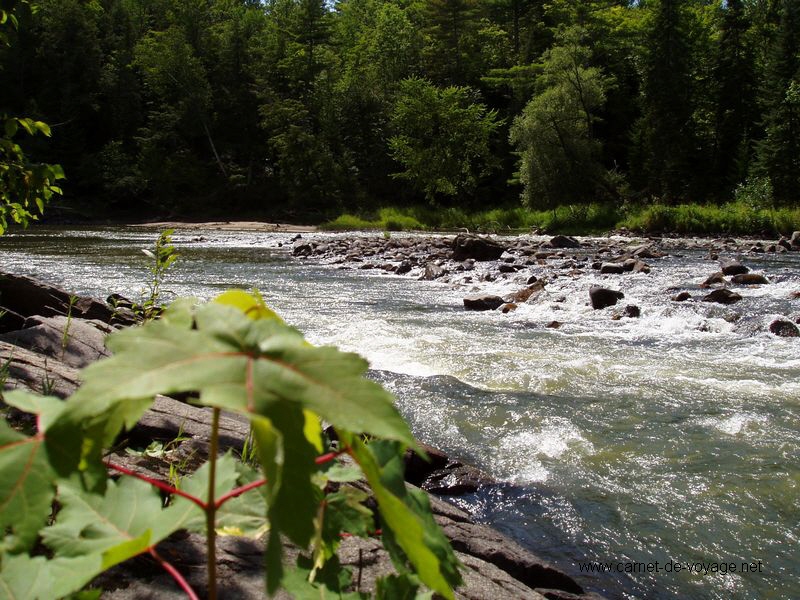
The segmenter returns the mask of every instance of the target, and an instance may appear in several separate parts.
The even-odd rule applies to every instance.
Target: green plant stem
[[[208,600],[217,600],[216,563],[216,532],[215,527],[217,506],[215,501],[216,467],[218,448],[218,439],[220,412],[220,408],[214,408],[213,412],[209,464],[209,482],[208,495],[205,508],[206,518],[208,593]]]

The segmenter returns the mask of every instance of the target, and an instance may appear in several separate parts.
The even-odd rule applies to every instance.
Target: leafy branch
[[[385,389],[363,377],[368,364],[359,356],[309,344],[255,296],[231,290],[207,305],[184,299],[174,302],[158,320],[113,334],[107,342],[115,354],[83,371],[84,384],[67,402],[16,392],[7,395],[6,403],[37,416],[38,432],[28,437],[0,422],[0,528],[8,533],[0,545],[0,597],[50,598],[75,593],[101,572],[133,556],[147,552],[168,571],[190,597],[197,597],[177,571],[157,554],[157,544],[179,529],[205,534],[208,551],[208,598],[216,598],[216,533],[266,537],[267,591],[272,594],[282,587],[296,595],[344,594],[352,585],[350,575],[339,565],[335,553],[344,536],[380,536],[400,574],[382,579],[376,588],[379,599],[424,586],[448,599],[460,581],[456,557],[431,515],[426,496],[407,491],[403,479],[403,450],[417,445]],[[192,392],[197,404],[212,408],[211,448],[208,463],[175,485],[139,474],[103,457],[122,429],[133,426],[157,394]],[[219,416],[224,409],[249,417],[259,469],[218,454]],[[281,539],[285,537],[309,552],[292,568],[284,564]],[[364,504],[367,494],[345,484],[365,477],[379,506],[376,514]],[[325,440],[320,424],[323,419],[334,426],[339,446]],[[32,555],[38,543],[48,548],[48,558]],[[33,574],[54,587],[30,586]],[[353,460],[350,468],[338,463],[344,453]],[[108,477],[109,469],[124,476],[116,482]],[[169,494],[165,507],[159,492]],[[53,514],[53,502],[57,497],[59,509]]]

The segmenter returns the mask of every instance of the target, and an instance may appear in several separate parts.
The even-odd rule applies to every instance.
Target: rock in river
[[[727,289],[717,289],[702,298],[703,302],[714,302],[722,304],[732,304],[741,300],[742,296]]]
[[[575,238],[563,235],[556,235],[547,242],[546,245],[552,248],[580,248],[580,242]]]
[[[727,260],[721,262],[721,269],[722,273],[729,276],[734,275],[744,274],[749,272],[749,268],[745,266],[738,261],[734,260]]]
[[[745,285],[760,285],[769,284],[770,282],[767,278],[760,274],[752,273],[747,273],[743,274],[734,275],[731,280],[734,284]]]
[[[785,319],[778,319],[769,324],[769,331],[775,335],[781,337],[800,337],[800,331],[796,325],[790,321]]]
[[[601,264],[600,271],[603,274],[620,274],[624,273],[626,269],[623,264],[617,263],[607,262]]]
[[[500,296],[484,294],[485,295],[474,295],[463,298],[463,303],[466,310],[483,311],[494,310],[506,303]]]
[[[624,298],[624,294],[622,292],[598,286],[592,286],[589,291],[589,294],[592,307],[596,310],[615,305],[620,299]]]
[[[481,261],[498,260],[506,249],[504,246],[492,240],[472,235],[460,234],[453,240],[452,247],[454,260],[461,261],[470,258]]]

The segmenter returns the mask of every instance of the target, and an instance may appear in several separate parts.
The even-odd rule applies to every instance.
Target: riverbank
[[[549,210],[533,210],[522,207],[500,208],[487,211],[467,211],[457,208],[409,207],[405,208],[387,207],[366,213],[345,214],[320,225],[320,229],[330,231],[374,230],[387,231],[445,231],[465,230],[483,233],[547,232],[575,235],[595,235],[613,231],[646,234],[693,236],[724,235],[757,236],[761,237],[787,235],[800,228],[800,209],[784,208],[757,208],[741,201],[722,205],[685,204],[670,206],[657,204],[637,205],[597,204],[562,206]]]
[[[63,290],[26,277],[0,273],[0,327],[0,362],[3,366],[3,390],[22,388],[66,399],[79,387],[80,369],[109,354],[104,345],[105,335],[132,322],[120,321],[117,309],[92,298],[75,296]],[[574,579],[493,529],[475,522],[468,513],[432,495],[430,500],[436,521],[448,537],[464,567],[464,583],[455,597],[476,600],[489,597],[530,599],[559,598],[598,600],[598,594],[586,593]],[[165,481],[190,474],[208,459],[211,411],[159,395],[153,406],[111,451],[108,459],[140,475]],[[435,448],[423,445],[432,459],[428,463],[408,451],[406,455],[406,481],[440,497],[464,494],[500,484],[488,475],[452,459]],[[263,597],[263,542],[256,540],[222,538],[219,551],[224,592],[243,599]],[[102,575],[94,584],[105,590],[106,599],[156,594],[162,598],[181,597],[152,563],[138,557]],[[359,569],[358,590],[370,592],[376,578],[391,570],[390,558],[377,541],[347,538],[339,552],[342,564]],[[198,535],[174,535],[158,547],[181,569],[188,571],[187,579],[197,589],[202,589],[203,541]],[[242,453],[250,431],[247,420],[227,412],[221,419],[221,452]],[[6,409],[3,416],[18,427],[32,426],[25,414]],[[295,558],[301,550],[286,543],[285,554]]]
[[[154,221],[156,222],[136,223],[129,226],[139,228],[153,228],[161,230],[168,229],[179,229],[192,231],[201,230],[230,231],[244,231],[274,233],[312,233],[318,231],[317,227],[313,225],[263,222],[257,221],[219,221],[197,222],[175,221]]]

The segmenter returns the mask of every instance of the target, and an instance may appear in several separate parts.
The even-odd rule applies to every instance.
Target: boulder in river
[[[592,286],[589,291],[590,300],[593,309],[601,309],[606,307],[615,305],[620,299],[624,298],[624,294],[622,292],[598,286]]]
[[[623,316],[631,318],[638,318],[641,314],[641,310],[638,306],[634,305],[627,305],[623,312]]]
[[[671,300],[675,302],[683,302],[688,300],[691,299],[691,294],[686,291],[682,291],[677,294],[678,295],[673,296]]]
[[[701,287],[708,287],[719,284],[724,284],[725,282],[724,276],[722,272],[716,272],[708,277],[701,285]]]
[[[407,260],[403,260],[397,267],[394,272],[398,275],[402,275],[410,272],[413,268],[411,262]]]
[[[440,278],[446,274],[446,270],[440,266],[434,263],[429,263],[425,266],[425,270],[421,278],[423,280],[432,280]]]
[[[732,304],[741,300],[742,296],[728,289],[717,289],[702,298],[703,302],[713,302],[723,304]]]
[[[787,319],[778,319],[769,324],[769,331],[775,335],[781,337],[800,337],[800,331],[796,325]]]
[[[545,245],[551,248],[580,248],[580,242],[573,237],[562,235],[556,235],[548,241]]]
[[[734,284],[743,285],[760,285],[769,284],[770,282],[766,277],[760,274],[751,273],[734,275],[731,280]]]
[[[796,249],[800,250],[800,231],[794,231],[790,239],[790,243],[793,248]]]
[[[541,292],[544,289],[545,285],[543,281],[535,281],[534,283],[516,292],[505,297],[508,302],[515,303],[530,302],[535,299]]]
[[[485,294],[481,295],[474,295],[463,298],[463,303],[466,310],[483,311],[494,310],[505,304],[505,301],[501,297],[494,295]]]
[[[453,258],[458,261],[462,261],[471,258],[480,261],[498,260],[505,251],[506,247],[491,239],[465,234],[460,234],[452,241]]]
[[[642,259],[652,259],[665,257],[667,255],[649,244],[645,244],[628,249],[628,252],[633,256]]]
[[[749,268],[744,265],[738,261],[730,259],[732,260],[721,261],[721,270],[724,275],[732,276],[733,275],[744,274],[749,272]]]
[[[623,264],[610,262],[606,262],[601,264],[600,269],[601,274],[623,274],[626,270]]]

